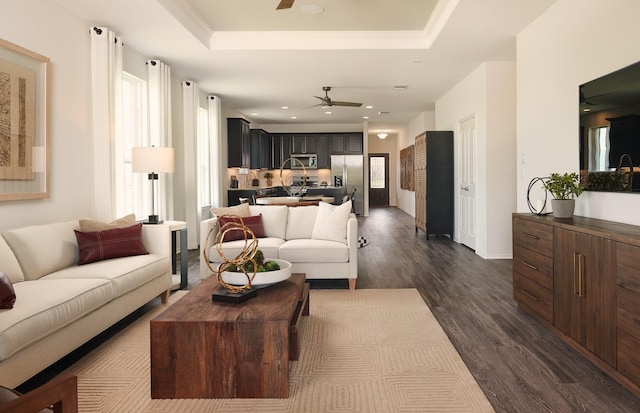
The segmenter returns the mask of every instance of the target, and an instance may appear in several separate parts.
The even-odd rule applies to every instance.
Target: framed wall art
[[[10,42],[0,39],[0,201],[48,198],[49,194],[49,147],[47,129],[47,83],[49,59]]]

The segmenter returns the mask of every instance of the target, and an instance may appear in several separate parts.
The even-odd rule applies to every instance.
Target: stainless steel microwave
[[[303,165],[307,169],[317,169],[317,154],[291,154],[291,162],[290,169],[303,169]]]

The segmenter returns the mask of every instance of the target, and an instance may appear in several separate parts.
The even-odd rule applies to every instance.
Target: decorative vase
[[[575,205],[575,199],[552,199],[551,204],[553,212],[554,217],[559,218],[570,218],[573,216]]]

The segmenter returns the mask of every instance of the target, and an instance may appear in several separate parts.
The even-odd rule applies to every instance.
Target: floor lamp
[[[132,172],[148,173],[148,178],[151,183],[151,199],[152,213],[144,223],[147,224],[160,224],[159,216],[155,214],[155,196],[156,182],[158,179],[158,173],[174,173],[174,149],[170,147],[132,147]]]

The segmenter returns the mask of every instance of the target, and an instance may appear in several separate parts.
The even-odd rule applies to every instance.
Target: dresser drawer
[[[615,243],[616,253],[616,262],[617,284],[620,286],[640,294],[640,247],[635,246],[618,242]]]
[[[617,287],[617,328],[635,339],[640,340],[640,295],[630,290],[621,287]]]
[[[514,272],[513,283],[513,293],[514,299],[522,305],[550,323],[553,323],[553,296],[552,292],[526,277]]]
[[[516,217],[513,218],[513,238],[514,245],[519,245],[525,248],[532,250],[549,257],[553,257],[553,227],[548,225],[533,222]]]
[[[513,254],[513,267],[514,271],[536,282],[549,290],[553,290],[553,258],[548,257],[518,245],[514,245]]]
[[[620,330],[618,330],[617,337],[617,370],[637,385],[640,385],[640,354],[637,349],[640,348],[640,341],[626,334]]]

